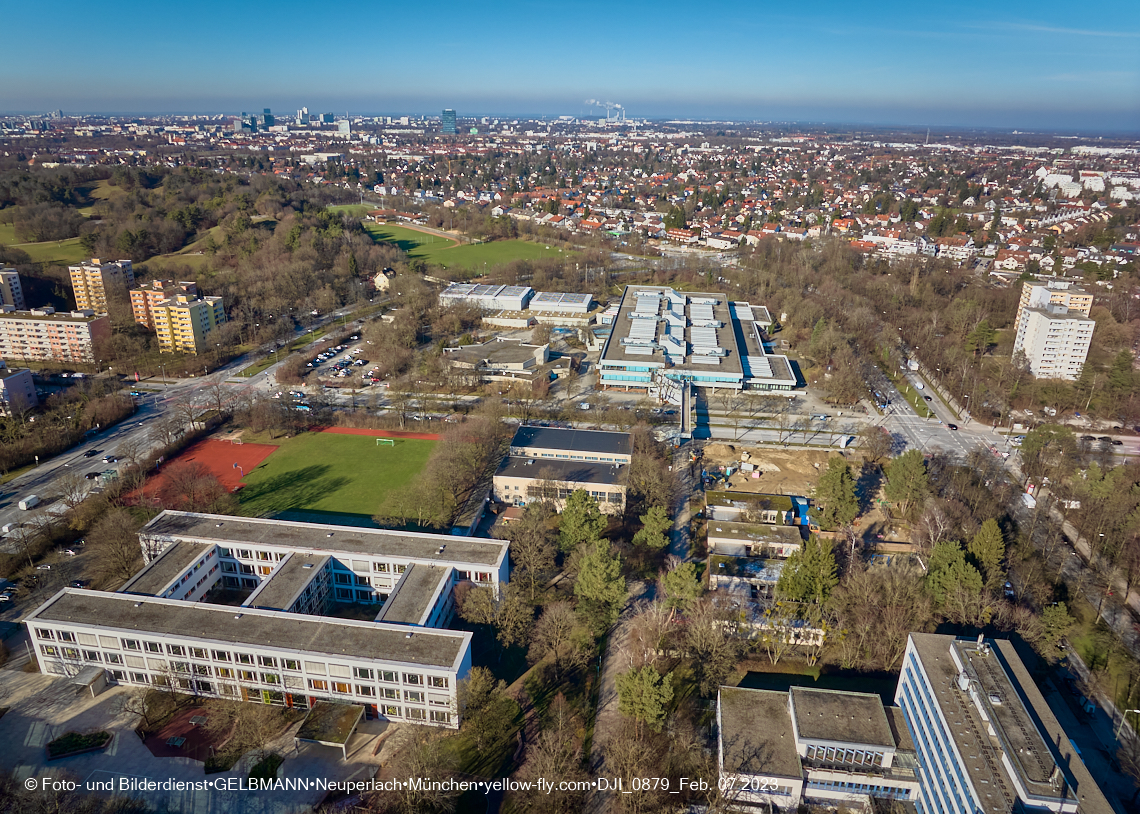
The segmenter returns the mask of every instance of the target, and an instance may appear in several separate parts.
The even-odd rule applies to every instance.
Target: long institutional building
[[[305,709],[322,700],[361,705],[369,717],[457,728],[456,685],[471,669],[471,633],[444,629],[454,614],[454,591],[461,583],[497,588],[508,580],[508,543],[496,540],[166,511],[147,524],[139,534],[147,565],[116,593],[65,587],[26,618],[42,673],[75,677],[93,667],[102,668],[111,683],[148,686],[171,682],[185,692]],[[373,622],[327,616],[335,603],[375,604]],[[202,601],[210,591],[227,589],[249,594],[239,606]]]
[[[718,755],[722,786],[742,811],[795,810],[802,804],[852,808],[874,806],[875,801],[896,801],[920,814],[1009,814],[1013,812],[1113,814],[1113,810],[1045,700],[1011,642],[916,633],[909,637],[893,705],[885,706],[878,695],[796,687],[782,692],[721,687],[717,705]]]
[[[792,390],[798,383],[786,356],[771,354],[764,347],[764,330],[773,322],[765,307],[730,301],[725,294],[679,292],[667,287],[627,286],[601,354],[598,368],[602,387],[654,391],[668,389],[670,382],[742,390]]]

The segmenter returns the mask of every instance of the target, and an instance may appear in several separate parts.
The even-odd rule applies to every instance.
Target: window
[[[328,684],[326,680],[309,679],[308,682],[310,689],[322,691],[326,691],[328,687]]]
[[[289,659],[283,659],[283,669],[287,670],[298,671],[300,670],[300,665],[297,660]]]
[[[223,548],[219,547],[218,553],[220,557],[226,558],[232,556],[229,548]]]
[[[269,576],[272,572],[272,566],[258,566],[258,573],[263,576]]]
[[[213,693],[213,686],[211,682],[203,681],[197,681],[195,683],[199,691],[205,693]]]
[[[190,667],[189,663],[181,661],[173,661],[171,664],[171,669],[176,672],[181,673],[190,673]]]
[[[365,685],[357,685],[356,690],[359,695],[372,697],[376,695],[376,691],[373,687]]]
[[[380,680],[384,682],[393,683],[397,683],[398,679],[396,673],[392,671],[380,671]]]
[[[435,723],[450,724],[451,716],[449,712],[435,710],[431,710],[430,713],[430,720]]]
[[[386,699],[397,700],[399,699],[399,690],[392,688],[381,688],[381,697]]]
[[[403,677],[404,683],[414,685],[420,685],[424,682],[422,676],[417,674],[404,674]]]
[[[272,684],[281,684],[280,676],[272,673],[262,673],[261,676],[263,683]]]
[[[276,658],[272,657],[263,656],[258,656],[258,662],[261,667],[266,667],[277,668],[277,662]]]
[[[373,562],[373,571],[381,573],[389,573],[389,567],[387,563],[377,563]]]
[[[129,650],[136,651],[140,651],[140,643],[138,640],[122,639],[121,642],[124,649]]]
[[[212,653],[213,659],[219,661],[228,662],[232,660],[229,653],[225,651],[214,650]]]
[[[240,573],[247,574],[254,574],[254,566],[243,563],[239,565]]]
[[[220,678],[225,678],[232,679],[234,676],[234,671],[230,668],[223,668],[219,667],[221,668],[217,668],[217,676]]]
[[[439,688],[448,688],[449,682],[447,677],[430,676],[429,679],[429,686]]]
[[[257,551],[257,559],[263,561],[271,561],[271,557],[269,552],[263,551]]]
[[[238,559],[253,559],[252,555],[250,550],[240,549],[242,550],[238,550]]]
[[[36,633],[39,638],[49,640],[55,639],[53,631],[49,629],[36,629]]]
[[[79,659],[79,651],[75,648],[66,647],[62,649],[64,657],[72,659]]]
[[[337,572],[334,576],[335,582],[338,584],[345,584],[343,585],[351,584],[352,580],[352,575],[344,573]]]
[[[84,659],[91,661],[101,661],[101,656],[98,651],[84,650],[83,655]]]
[[[423,703],[424,699],[424,695],[422,692],[414,691],[405,691],[404,694],[405,701],[419,703]]]
[[[58,637],[60,641],[75,643],[75,638],[73,634],[69,632],[65,631],[60,631]]]
[[[393,705],[384,705],[382,708],[382,713],[388,717],[401,717],[400,707]]]
[[[239,680],[250,682],[254,682],[257,680],[257,676],[255,672],[243,670],[238,670]]]
[[[230,561],[224,561],[221,563],[222,571],[228,573],[236,573],[237,569],[236,564]]]
[[[112,664],[123,664],[122,658],[119,654],[113,653],[106,654],[106,659],[107,663]]]
[[[172,645],[167,645],[167,652],[172,655],[181,656],[185,656],[185,651],[184,647],[180,646]]]
[[[40,645],[40,650],[43,655],[54,656],[58,655],[58,651],[56,646],[48,645]]]
[[[402,574],[406,571],[407,567],[406,565],[395,565],[395,573]]]
[[[407,708],[407,718],[414,720],[425,720],[425,710],[413,708]]]
[[[132,682],[143,684],[148,683],[148,680],[146,674],[137,672],[133,672],[130,674]]]
[[[194,674],[198,676],[211,676],[211,670],[210,666],[194,664],[193,667]]]
[[[353,675],[357,678],[361,679],[372,680],[374,675],[373,670],[366,668],[353,668]]]
[[[241,664],[249,665],[253,665],[253,656],[250,654],[236,653],[236,661]]]
[[[163,651],[161,644],[153,642],[144,642],[146,652],[151,653],[162,653]]]
[[[351,692],[350,685],[344,682],[337,682],[333,681],[332,686],[334,692],[347,694]]]
[[[202,648],[195,648],[197,647],[189,649],[193,658],[200,659],[207,659],[207,651]]]

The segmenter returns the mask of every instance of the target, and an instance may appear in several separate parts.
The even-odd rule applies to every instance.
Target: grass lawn
[[[400,226],[388,224],[365,224],[364,228],[376,242],[391,242],[412,257],[447,268],[457,267],[480,271],[485,264],[488,268],[501,264],[522,259],[536,259],[566,254],[565,250],[558,247],[518,240],[504,240],[481,244],[456,245],[447,239]]]
[[[2,223],[0,226],[0,245],[11,245],[18,242],[15,232],[14,224],[8,223]]]
[[[237,376],[249,378],[267,369],[275,363],[274,356],[270,356],[251,365],[240,371]]]
[[[5,245],[27,253],[33,262],[59,263],[64,264],[77,263],[86,258],[78,237],[60,241],[49,241],[38,243],[20,243],[15,233],[14,224],[0,224],[0,245]]]
[[[374,211],[377,207],[373,205],[363,204],[345,204],[341,205],[333,205],[326,207],[330,211],[345,214],[356,217],[362,217],[369,212]]]
[[[274,516],[286,511],[312,513],[311,522],[321,522],[320,513],[355,515],[355,519],[366,520],[379,511],[389,492],[409,483],[425,464],[434,446],[434,441],[397,439],[394,447],[377,445],[374,437],[323,433],[307,433],[277,442],[281,447],[244,478],[245,487],[239,494],[243,512],[253,516]],[[331,516],[327,522],[337,522]]]

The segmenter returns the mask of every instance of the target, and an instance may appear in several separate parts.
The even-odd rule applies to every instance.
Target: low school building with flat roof
[[[496,589],[509,578],[508,545],[505,541],[227,516],[165,511],[139,532],[146,566],[115,593],[64,588],[26,619],[42,673],[73,677],[88,667],[103,667],[109,682],[149,686],[173,683],[180,690],[203,695],[308,709],[321,700],[361,705],[368,717],[457,727],[456,686],[471,667],[471,633],[442,629],[454,615],[456,588],[461,584],[484,585]],[[336,603],[377,606],[374,620],[345,619],[328,615]],[[214,589],[248,592],[238,607],[210,602]]]

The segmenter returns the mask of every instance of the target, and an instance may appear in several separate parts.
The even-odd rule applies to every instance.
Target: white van
[[[18,501],[18,508],[21,510],[29,510],[40,504],[41,501],[39,497],[35,495],[31,495]]]

